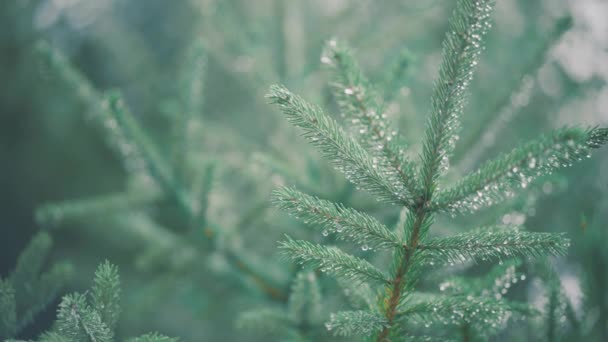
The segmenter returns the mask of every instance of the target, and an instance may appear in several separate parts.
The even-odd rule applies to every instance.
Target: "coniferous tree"
[[[274,193],[273,199],[279,207],[322,230],[324,235],[335,234],[338,239],[348,240],[360,245],[363,251],[388,251],[392,253],[392,266],[380,268],[361,258],[334,247],[289,238],[280,244],[284,253],[294,260],[347,281],[370,284],[376,291],[373,306],[366,310],[337,312],[331,318],[326,327],[339,335],[357,335],[372,336],[375,341],[392,341],[416,339],[418,335],[431,335],[412,326],[416,321],[427,323],[438,322],[457,325],[480,324],[477,332],[500,325],[516,312],[526,313],[530,310],[524,305],[512,304],[498,297],[466,295],[438,296],[428,300],[416,300],[415,287],[420,277],[430,268],[455,262],[565,254],[569,240],[560,234],[527,232],[513,226],[489,226],[446,237],[433,237],[428,234],[436,215],[469,213],[505,200],[528,186],[535,179],[587,157],[608,140],[608,129],[568,127],[548,133],[486,163],[454,184],[446,186],[439,182],[449,166],[449,159],[458,139],[460,116],[466,103],[467,91],[482,50],[485,36],[490,26],[492,1],[461,0],[457,3],[443,46],[443,59],[431,98],[431,110],[418,164],[404,155],[400,137],[386,120],[376,94],[338,42],[331,40],[321,61],[336,67],[338,74],[336,89],[341,111],[345,118],[345,124],[356,131],[351,136],[318,107],[308,103],[282,86],[272,86],[268,96],[322,153],[357,187],[374,195],[381,201],[407,208],[408,212],[404,225],[395,233],[371,216],[287,187]]]

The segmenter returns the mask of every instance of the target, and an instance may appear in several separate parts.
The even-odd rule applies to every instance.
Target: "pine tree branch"
[[[482,39],[489,26],[489,18],[492,8],[490,0],[459,0],[450,22],[449,30],[443,45],[443,60],[439,74],[439,78],[435,83],[431,100],[432,108],[423,144],[422,163],[421,168],[422,196],[416,208],[412,212],[407,231],[407,247],[403,253],[394,253],[398,259],[395,275],[385,301],[385,314],[388,324],[377,336],[376,342],[386,342],[389,336],[397,313],[397,308],[402,298],[403,286],[408,283],[404,278],[412,266],[420,239],[424,236],[432,218],[428,207],[436,188],[441,165],[446,163],[455,143],[455,134],[459,127],[459,116],[465,103],[467,89],[472,77],[473,70],[478,61],[482,46]]]
[[[335,233],[337,238],[343,240],[351,240],[363,246],[364,249],[373,248],[388,248],[398,246],[401,244],[397,236],[381,223],[374,218],[370,216],[352,209],[344,207],[343,205],[320,199],[302,193],[292,188],[285,188],[280,190],[274,191],[272,197],[276,206],[288,213],[295,213],[296,217],[305,221],[314,226],[323,230],[323,236],[330,233]]]
[[[477,261],[495,258],[528,257],[537,257],[549,255],[564,255],[569,244],[569,240],[564,238],[562,234],[548,233],[539,233],[520,231],[515,227],[491,227],[480,229],[470,232],[442,238],[436,238],[419,245],[418,249],[422,251],[422,255],[428,261],[436,263],[457,263],[469,260]]]
[[[321,61],[333,67],[336,81],[333,85],[334,95],[340,107],[340,111],[348,127],[352,128],[358,141],[377,159],[380,167],[388,172],[395,173],[411,194],[416,193],[415,165],[406,158],[403,151],[405,147],[397,145],[394,140],[400,140],[397,131],[391,130],[393,126],[383,112],[383,108],[378,102],[379,97],[359,67],[350,50],[344,43],[330,40],[326,45]]]
[[[140,127],[133,115],[125,106],[120,94],[116,92],[111,92],[106,95],[104,105],[111,120],[110,130],[115,131],[117,135],[122,136],[122,140],[141,157],[144,167],[149,174],[159,185],[167,195],[171,196],[185,213],[189,214],[195,211],[192,205],[192,201],[188,197],[182,185],[178,183],[174,176],[172,169],[162,157],[155,147]]]
[[[292,320],[301,324],[306,324],[318,321],[321,316],[322,307],[320,287],[314,272],[308,271],[299,271],[296,275],[295,279],[292,285],[287,305],[287,311]]]
[[[95,273],[94,284],[91,294],[92,304],[93,308],[98,312],[102,320],[110,330],[114,330],[119,318],[120,310],[120,281],[117,267],[106,261],[97,268]]]
[[[459,117],[465,105],[469,85],[472,79],[473,72],[478,62],[480,54],[483,49],[483,39],[490,25],[490,15],[492,11],[493,0],[459,0],[450,21],[447,35],[443,43],[443,60],[440,67],[439,76],[434,85],[431,101],[431,112],[427,127],[423,146],[421,174],[425,201],[431,200],[436,184],[441,169],[446,170],[449,163],[449,157],[455,145],[460,124]]]
[[[43,42],[37,45],[38,51],[45,57],[52,68],[56,70],[65,82],[73,88],[77,95],[90,105],[93,116],[108,130],[108,141],[123,158],[128,170],[149,174],[162,188],[164,192],[171,196],[176,202],[186,217],[199,224],[202,220],[202,216],[198,216],[194,206],[186,195],[185,188],[178,180],[174,178],[173,172],[141,129],[132,115],[125,107],[120,96],[116,92],[107,94],[104,99],[85,77],[74,68],[65,57],[47,44]],[[287,298],[284,291],[272,285],[270,281],[258,274],[251,273],[252,269],[232,255],[226,257],[233,262],[233,266],[245,272],[254,279],[264,293],[274,299],[283,300]],[[212,241],[217,235],[220,229],[210,225],[201,227]]]
[[[433,210],[443,210],[455,213],[468,210],[473,211],[501,200],[506,196],[510,196],[516,191],[527,186],[534,178],[550,173],[559,168],[566,167],[577,161],[590,156],[591,150],[598,148],[608,141],[608,128],[595,128],[584,130],[577,128],[563,128],[531,141],[516,148],[510,152],[484,164],[481,168],[464,177],[454,186],[439,193],[432,206]]]
[[[328,331],[333,331],[334,335],[339,336],[366,335],[370,335],[383,329],[387,324],[385,317],[366,311],[341,311],[336,313],[332,313],[330,317],[330,321],[325,324]]]
[[[241,314],[237,322],[237,328],[262,332],[267,334],[290,335],[294,334],[299,335],[295,330],[294,323],[283,310],[276,308],[264,308],[245,312]]]
[[[386,282],[386,276],[374,266],[365,260],[346,253],[335,247],[329,247],[313,244],[307,241],[301,240],[294,240],[288,237],[288,240],[281,242],[280,247],[286,256],[310,267],[319,268],[322,272],[326,272],[338,277],[354,281],[363,282],[372,280],[382,283]]]
[[[380,170],[376,160],[359,144],[342,130],[335,121],[323,113],[321,109],[306,102],[283,87],[279,86],[272,86],[268,97],[274,103],[278,104],[283,112],[293,124],[303,129],[307,138],[328,158],[333,162],[337,169],[345,174],[346,178],[364,190],[376,195],[379,199],[400,205],[410,206],[412,202],[410,193],[392,171],[384,172]]]
[[[147,206],[160,199],[161,193],[157,187],[150,187],[148,186],[122,192],[73,200],[70,200],[44,205],[37,209],[35,214],[36,220],[39,224],[48,225],[54,225],[66,221],[77,219],[88,218],[91,216],[101,216],[105,217],[110,214],[116,214],[137,208]]]
[[[392,63],[394,63],[388,70],[384,79],[384,84],[383,88],[384,92],[384,99],[386,103],[391,103],[397,96],[402,88],[409,83],[413,67],[416,61],[415,56],[406,48],[402,48],[398,55],[398,58]]]
[[[74,294],[65,296],[60,304],[58,312],[57,329],[59,333],[74,341],[103,342],[110,342],[113,338],[113,333],[109,329],[102,321],[100,315],[87,304],[85,296],[81,294],[76,293]]]
[[[440,324],[450,324],[459,325],[465,323],[477,323],[477,317],[481,315],[486,319],[488,324],[498,326],[511,317],[513,311],[525,313],[531,311],[527,306],[511,305],[504,301],[486,298],[470,296],[454,296],[446,297],[415,304],[409,306],[405,305],[397,315],[398,319],[406,319],[411,322],[418,320],[427,324],[433,323]]]
[[[173,121],[174,125],[172,130],[174,143],[172,147],[173,156],[172,161],[177,174],[182,181],[185,180],[188,168],[186,154],[189,150],[191,145],[191,129],[194,123],[202,115],[205,99],[204,92],[205,80],[207,65],[207,54],[202,40],[197,40],[189,49],[185,62],[186,67],[183,68],[181,80],[183,91],[181,91],[181,102],[184,104],[180,114],[176,115]]]

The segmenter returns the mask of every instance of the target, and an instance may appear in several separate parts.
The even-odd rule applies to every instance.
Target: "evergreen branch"
[[[470,296],[453,296],[436,299],[403,307],[397,315],[397,319],[406,320],[412,322],[424,322],[428,327],[432,323],[441,324],[452,324],[454,325],[478,323],[478,317],[484,317],[484,324],[490,326],[497,326],[502,325],[512,316],[512,310],[522,311],[525,312],[525,308],[510,305],[504,301],[486,298],[476,297]]]
[[[363,73],[348,47],[344,44],[331,39],[326,45],[322,61],[333,67],[336,80],[333,84],[334,95],[337,100],[342,115],[345,119],[347,126],[352,128],[362,146],[366,147],[374,157],[378,159],[378,163],[383,170],[388,170],[398,176],[399,180],[404,184],[410,193],[416,193],[415,165],[404,156],[404,147],[394,143],[398,133],[391,128],[391,124],[378,101],[377,93]]]
[[[332,313],[330,317],[330,321],[325,324],[327,330],[334,332],[334,335],[341,336],[363,335],[368,336],[379,331],[388,325],[385,317],[366,311],[341,311],[336,313]]]
[[[384,78],[384,84],[383,88],[384,92],[384,99],[386,103],[392,102],[403,87],[407,85],[413,68],[412,67],[416,60],[414,55],[406,48],[402,48],[397,58],[392,66],[387,69],[386,75]]]
[[[81,294],[75,293],[76,294],[66,295],[62,300],[59,307],[57,321],[57,329],[59,333],[74,341],[103,342],[109,342],[113,340],[113,333],[105,324],[102,320],[100,315],[87,304],[85,296]]]
[[[398,312],[397,310],[404,297],[404,290],[408,288],[408,285],[413,286],[417,278],[417,274],[420,270],[420,265],[416,252],[417,247],[421,239],[425,234],[432,221],[432,215],[428,214],[423,207],[408,213],[404,229],[405,233],[407,237],[406,248],[396,249],[393,254],[393,272],[394,276],[391,282],[392,286],[388,287],[386,295],[383,299],[383,308],[388,324],[377,336],[376,342],[386,342],[394,326],[394,322]],[[412,279],[406,276],[410,273]]]
[[[499,264],[493,266],[492,269],[482,276],[477,278],[465,277],[452,277],[441,283],[439,287],[442,292],[454,295],[472,295],[482,297],[490,297],[498,299],[502,298],[515,283],[526,280],[525,275],[515,270],[522,262],[518,259],[506,260]]]
[[[316,276],[314,272],[306,271],[300,271],[296,276],[291,288],[291,292],[288,301],[287,307],[289,315],[294,322],[302,323],[313,322],[317,321],[320,317],[322,308],[321,303],[321,294],[319,284]]]
[[[180,114],[175,117],[174,121],[173,134],[174,138],[173,153],[173,161],[177,172],[183,180],[186,175],[186,154],[190,147],[190,143],[191,129],[197,118],[202,114],[205,98],[204,93],[204,89],[207,64],[207,55],[203,43],[199,40],[194,43],[188,52],[182,76],[182,97],[181,102],[184,104]]]
[[[157,151],[155,147],[141,129],[135,118],[125,106],[119,93],[115,92],[110,92],[105,98],[104,105],[112,121],[113,130],[123,136],[122,140],[126,142],[130,149],[135,150],[138,155],[141,155],[142,162],[146,171],[162,188],[165,193],[173,197],[180,207],[188,214],[193,211],[191,202],[182,186],[175,179],[171,168]]]
[[[299,335],[294,328],[294,323],[284,311],[276,308],[263,308],[242,313],[237,320],[237,328],[261,332],[267,334],[290,335],[294,334]]]
[[[351,240],[363,246],[364,249],[375,248],[387,248],[399,246],[400,242],[396,235],[385,226],[374,218],[368,215],[346,207],[340,204],[334,203],[304,194],[292,188],[285,187],[280,190],[274,191],[272,196],[273,200],[278,207],[288,213],[293,213],[299,218],[310,224],[323,230],[323,235],[327,235],[331,232],[336,234],[337,238],[343,240]]]
[[[351,307],[355,309],[371,309],[375,307],[375,295],[368,283],[357,284],[341,279],[337,279],[339,285],[342,290],[344,295],[348,301]]]
[[[591,150],[598,148],[608,141],[608,128],[595,128],[584,130],[577,128],[563,128],[531,141],[516,148],[510,152],[484,164],[481,168],[464,177],[456,185],[439,193],[432,206],[436,210],[446,210],[454,213],[466,210],[472,211],[497,202],[506,196],[510,196],[520,188],[525,188],[535,178],[552,172],[556,169],[569,166],[575,162],[590,156]]]
[[[346,178],[363,189],[375,195],[380,199],[396,204],[408,206],[412,204],[409,191],[392,171],[384,171],[380,169],[377,158],[373,158],[364,148],[342,130],[335,121],[323,113],[321,109],[306,102],[283,87],[275,85],[271,87],[269,97],[273,103],[278,104],[282,111],[294,125],[303,129],[307,138],[320,149],[323,154],[331,160],[338,170],[345,174]]]
[[[149,333],[138,337],[129,339],[127,342],[179,342],[179,339],[175,338],[168,337],[157,333]]]
[[[98,312],[102,320],[110,330],[114,330],[119,318],[120,310],[120,281],[117,267],[111,264],[107,260],[98,267],[95,273],[94,284],[91,295],[92,303],[93,308]]]
[[[500,91],[494,99],[490,101],[490,105],[483,107],[487,109],[475,126],[468,129],[471,133],[466,136],[461,145],[468,147],[466,153],[459,162],[455,170],[467,170],[491,147],[500,140],[495,138],[505,127],[508,122],[512,120],[526,101],[514,100],[529,97],[534,85],[534,77],[538,74],[539,70],[547,61],[552,49],[563,36],[567,32],[572,28],[573,20],[570,15],[556,20],[549,33],[527,44],[532,52],[520,68],[520,72],[512,73],[504,81],[505,85],[500,87]],[[491,89],[492,94],[496,94],[497,89]]]
[[[371,280],[377,281],[383,283],[387,281],[385,275],[373,265],[363,259],[355,257],[342,251],[336,247],[329,247],[313,244],[307,241],[299,240],[294,240],[288,237],[288,240],[281,242],[280,248],[284,249],[284,254],[290,258],[311,267],[318,268],[323,272],[326,272],[338,277],[355,281],[364,282]]]
[[[36,283],[33,285],[32,290],[27,302],[27,306],[24,312],[19,313],[17,330],[20,331],[33,321],[34,317],[51,303],[57,296],[61,289],[65,287],[74,272],[71,264],[65,263],[59,263],[53,265],[49,271],[42,273]]]
[[[427,127],[423,148],[421,174],[425,200],[430,200],[436,187],[436,181],[441,170],[447,170],[449,162],[449,156],[453,151],[457,138],[457,133],[460,127],[459,117],[465,105],[469,85],[472,79],[474,69],[478,62],[480,54],[483,49],[483,39],[490,25],[490,15],[492,11],[493,0],[458,0],[456,8],[450,20],[448,32],[443,43],[443,59],[439,72],[439,77],[434,84],[431,100],[431,112]]]
[[[109,214],[115,214],[136,208],[146,206],[159,199],[161,194],[156,187],[149,187],[112,194],[66,201],[44,205],[36,210],[36,221],[41,224],[48,224],[52,225],[65,221],[90,217],[92,215],[105,217]]]
[[[4,280],[0,278],[0,339],[4,340],[15,336],[17,329],[17,317],[15,291],[10,281]]]
[[[528,257],[538,257],[548,255],[564,255],[569,245],[569,240],[564,238],[562,234],[548,233],[541,233],[520,231],[515,227],[509,227],[497,229],[491,227],[448,237],[432,239],[418,246],[424,257],[435,262],[443,262],[456,263],[471,260],[475,261],[495,258]]]
[[[10,275],[9,280],[18,291],[16,292],[17,312],[19,317],[30,307],[36,303],[30,303],[30,299],[36,294],[38,279],[43,266],[53,244],[51,236],[46,232],[38,232],[31,240],[19,256],[14,270]]]

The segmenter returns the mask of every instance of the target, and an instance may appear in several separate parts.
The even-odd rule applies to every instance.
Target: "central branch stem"
[[[397,312],[397,307],[400,301],[402,289],[404,285],[405,277],[410,267],[412,258],[418,245],[422,226],[428,214],[424,206],[420,206],[415,213],[416,216],[408,242],[405,246],[405,253],[398,267],[397,273],[392,283],[392,287],[390,292],[390,296],[385,303],[387,303],[385,315],[388,322],[379,335],[378,334],[377,342],[386,342],[388,336]]]

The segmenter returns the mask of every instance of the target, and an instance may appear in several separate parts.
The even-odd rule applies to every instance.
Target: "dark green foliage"
[[[6,279],[0,279],[0,338],[4,339],[13,338],[33,320],[36,315],[41,311],[56,297],[58,293],[66,284],[72,272],[71,266],[66,263],[57,263],[52,265],[48,271],[42,271],[53,243],[49,233],[41,232],[34,237],[20,255],[14,270]]]

